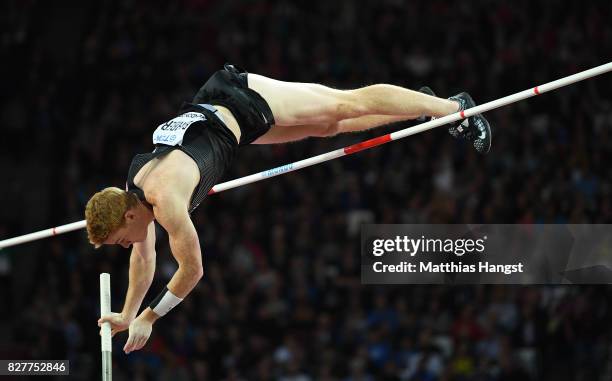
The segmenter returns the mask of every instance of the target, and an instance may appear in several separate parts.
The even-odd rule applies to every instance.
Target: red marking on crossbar
[[[463,109],[460,113],[461,118],[465,118],[464,110]]]
[[[52,236],[55,236],[57,234],[56,229],[56,228],[55,226],[52,230]]]
[[[540,93],[537,85],[533,90],[536,95],[540,95]]]
[[[386,143],[392,140],[390,134],[388,134],[359,143],[349,146],[344,148],[344,154],[348,155],[370,148],[376,146]]]
[[[208,195],[214,194],[215,192],[212,188],[208,193]]]

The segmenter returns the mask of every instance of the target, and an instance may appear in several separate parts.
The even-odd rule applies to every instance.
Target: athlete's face
[[[107,239],[104,243],[107,244],[117,244],[122,246],[125,248],[129,248],[134,242],[141,242],[145,240],[147,236],[147,226],[148,224],[145,217],[129,209],[125,214],[125,218],[126,222],[123,227],[118,229],[109,235]]]

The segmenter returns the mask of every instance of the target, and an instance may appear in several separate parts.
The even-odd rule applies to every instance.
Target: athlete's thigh
[[[342,118],[340,114],[353,97],[349,91],[336,90],[319,84],[281,81],[255,74],[248,73],[248,86],[261,95],[268,103],[273,113],[277,125],[288,126],[332,123]]]
[[[330,128],[329,125],[324,124],[304,125],[295,125],[291,126],[276,124],[269,129],[266,133],[255,140],[252,144],[278,144],[302,140],[309,137],[319,137],[326,136]]]

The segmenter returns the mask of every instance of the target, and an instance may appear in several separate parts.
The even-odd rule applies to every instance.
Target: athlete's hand
[[[126,330],[129,326],[133,319],[131,319],[121,313],[111,313],[111,314],[103,316],[98,320],[98,326],[101,327],[103,322],[109,322],[111,325],[111,335],[113,336],[117,333]],[[100,336],[102,332],[100,329]]]
[[[126,354],[128,354],[132,351],[139,350],[145,345],[151,334],[152,330],[153,321],[149,319],[142,313],[140,316],[133,320],[129,327],[129,336],[127,341],[123,349]]]

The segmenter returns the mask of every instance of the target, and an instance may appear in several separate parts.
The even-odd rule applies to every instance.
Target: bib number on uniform
[[[161,144],[174,146],[182,144],[184,135],[188,128],[194,123],[207,120],[204,114],[195,112],[188,112],[158,126],[153,135],[153,144]]]

